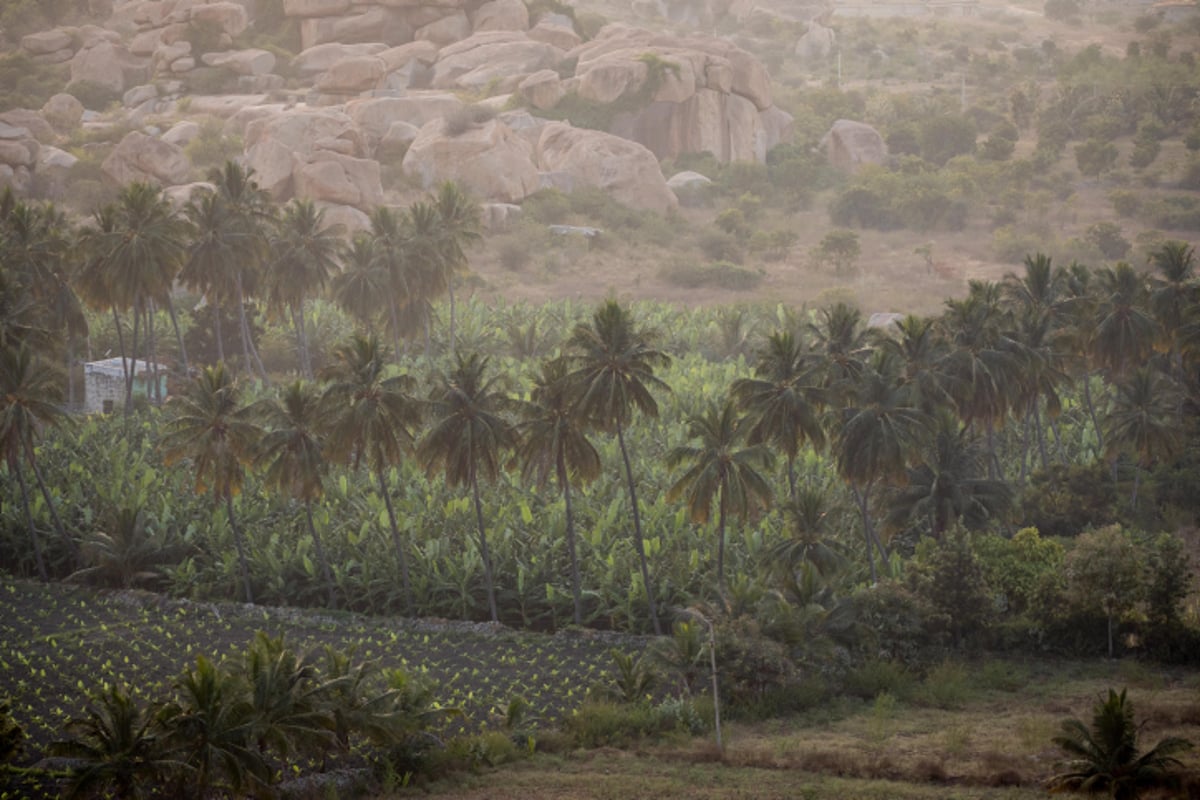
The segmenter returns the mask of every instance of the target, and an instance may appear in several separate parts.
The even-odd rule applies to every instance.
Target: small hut
[[[126,393],[126,372],[120,356],[84,364],[84,383],[85,393],[83,409],[85,413],[110,413],[124,404]],[[135,398],[143,397],[154,400],[167,397],[167,368],[161,364],[156,365],[146,361],[124,359],[134,376],[132,393]],[[155,374],[158,382],[158,392],[154,391]]]

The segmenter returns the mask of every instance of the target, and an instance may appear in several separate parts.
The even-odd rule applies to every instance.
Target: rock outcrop
[[[877,130],[867,124],[849,120],[837,120],[819,143],[831,165],[844,172],[853,172],[867,164],[885,164],[888,157],[887,145]]]
[[[506,203],[518,202],[539,188],[540,182],[532,145],[499,120],[494,118],[461,132],[453,132],[442,118],[423,125],[417,137],[410,145],[402,163],[404,172],[418,180],[425,189],[445,180],[454,180],[464,184],[480,197]]]
[[[162,186],[180,184],[187,181],[191,171],[191,165],[181,148],[138,131],[128,133],[103,162],[101,167],[106,176],[116,185],[125,185],[136,181],[153,183]]]

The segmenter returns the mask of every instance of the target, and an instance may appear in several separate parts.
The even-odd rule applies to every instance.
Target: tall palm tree
[[[281,397],[264,400],[254,406],[265,432],[257,444],[256,464],[262,467],[266,485],[304,504],[307,527],[313,541],[331,607],[337,608],[335,581],[321,537],[314,524],[312,504],[323,496],[323,479],[326,467],[323,455],[323,438],[320,432],[325,419],[322,398],[311,384],[296,381],[283,389]]]
[[[379,263],[377,241],[365,232],[358,232],[344,249],[341,258],[343,269],[333,278],[331,286],[333,300],[344,311],[356,319],[365,329],[368,336],[374,333],[375,325],[381,310],[394,304],[388,270]]]
[[[600,456],[587,436],[569,384],[566,380],[566,363],[560,358],[543,363],[529,402],[522,405],[521,412],[523,420],[517,427],[520,437],[517,452],[525,480],[534,480],[539,487],[545,486],[552,473],[564,498],[566,522],[566,538],[571,574],[575,625],[583,625],[582,595],[571,491],[572,483],[590,482],[599,476],[601,469]]]
[[[337,257],[340,245],[332,229],[324,225],[324,212],[307,199],[295,199],[285,207],[279,223],[270,240],[272,257],[270,267],[268,297],[274,307],[289,314],[295,330],[298,356],[302,375],[310,380],[313,375],[304,315],[304,304],[311,296],[324,289],[338,270]]]
[[[406,330],[402,323],[401,310],[412,301],[414,288],[410,284],[414,276],[415,265],[413,242],[410,237],[411,231],[407,225],[406,216],[385,206],[379,206],[373,211],[370,218],[371,226],[369,235],[372,246],[372,267],[386,288],[379,296],[379,301],[385,301],[392,338],[393,353],[398,358],[401,352],[400,339]]]
[[[468,195],[462,186],[452,181],[444,181],[439,186],[434,201],[438,219],[437,260],[440,269],[444,272],[450,307],[450,320],[449,341],[451,355],[455,353],[456,339],[456,314],[454,288],[454,276],[467,269],[465,248],[481,238],[479,207]]]
[[[887,554],[875,529],[870,507],[871,494],[879,484],[906,479],[905,469],[914,449],[928,423],[927,418],[918,408],[906,404],[907,398],[886,357],[880,357],[862,375],[850,404],[841,410],[834,448],[839,474],[851,485],[863,522],[868,560],[872,582],[878,580],[872,547],[886,560]]]
[[[1176,452],[1183,438],[1178,413],[1180,403],[1178,387],[1169,377],[1149,367],[1141,367],[1132,372],[1128,379],[1117,385],[1113,403],[1104,425],[1108,456],[1113,459],[1122,452],[1128,452],[1135,457],[1135,478],[1130,504],[1136,506],[1140,477],[1137,467],[1148,468],[1156,458],[1168,458]]]
[[[986,454],[968,428],[961,427],[952,413],[944,410],[934,418],[934,426],[929,437],[919,449],[920,455],[918,463],[907,470],[907,482],[894,490],[887,499],[889,508],[888,522],[895,529],[902,528],[915,518],[925,518],[931,537],[938,539],[960,519],[969,527],[977,527],[1005,510],[1012,500],[1013,491],[1005,480],[987,478]]]
[[[209,171],[207,178],[216,188],[216,192],[230,210],[238,225],[239,237],[248,245],[239,252],[240,257],[233,275],[234,301],[237,307],[243,352],[248,368],[252,360],[261,378],[267,382],[268,377],[258,352],[246,312],[246,302],[258,292],[263,268],[269,258],[269,230],[275,222],[276,210],[267,192],[257,185],[252,168],[246,168],[236,161],[230,159],[221,167],[215,167]]]
[[[253,236],[243,223],[241,216],[216,192],[206,192],[190,199],[183,212],[191,230],[185,259],[179,278],[191,290],[201,292],[212,309],[218,360],[225,361],[224,336],[221,324],[223,302],[237,300],[236,273],[240,270],[245,251],[255,246]],[[247,352],[246,370],[253,369]]]
[[[1157,274],[1151,276],[1150,283],[1149,307],[1160,327],[1159,347],[1169,354],[1172,369],[1177,379],[1182,377],[1181,331],[1185,329],[1190,311],[1200,299],[1200,284],[1195,271],[1195,249],[1181,241],[1167,241],[1149,256]]]
[[[1093,332],[1089,343],[1092,356],[1096,363],[1108,372],[1110,378],[1120,378],[1143,363],[1148,358],[1159,335],[1158,323],[1150,313],[1148,307],[1149,294],[1144,278],[1125,262],[1119,262],[1115,267],[1102,269],[1097,274],[1099,289],[1099,301],[1093,320]]]
[[[989,477],[999,477],[1000,470],[994,443],[994,428],[1002,423],[1023,389],[1026,377],[1022,370],[1023,356],[1019,343],[1008,335],[999,301],[999,285],[972,282],[969,296],[961,300],[946,300],[947,309],[940,321],[949,344],[941,366],[960,419],[966,424],[984,428],[989,459]]]
[[[776,331],[768,339],[755,364],[755,377],[735,380],[731,391],[739,407],[748,414],[749,422],[747,441],[752,444],[769,444],[782,450],[786,456],[789,491],[793,497],[796,493],[795,460],[803,444],[808,441],[816,448],[824,447],[825,435],[818,416],[820,391],[816,384],[818,379],[811,356],[805,350],[798,336],[790,331]]]
[[[28,464],[36,479],[61,541],[68,542],[66,531],[43,479],[37,460],[35,443],[44,427],[60,425],[65,419],[65,413],[59,404],[61,400],[61,386],[53,370],[40,363],[26,342],[0,347],[0,455],[17,479],[39,578],[46,582],[49,578],[41,543],[36,530],[22,464]]]
[[[369,470],[375,474],[387,514],[393,543],[400,566],[407,613],[411,615],[414,611],[407,550],[400,533],[387,476],[388,471],[400,463],[413,444],[412,430],[420,418],[419,409],[411,394],[414,384],[410,376],[388,373],[388,353],[375,336],[363,337],[355,335],[350,341],[335,348],[332,363],[325,368],[322,375],[328,382],[322,401],[329,423],[326,443],[331,460],[349,464],[356,469],[364,462]]]
[[[441,376],[432,396],[432,426],[418,445],[418,457],[428,472],[442,472],[449,487],[467,485],[471,490],[475,509],[480,552],[484,567],[490,613],[493,622],[498,622],[498,609],[495,597],[494,572],[487,539],[479,487],[479,475],[493,481],[497,478],[502,462],[503,453],[515,443],[515,430],[503,414],[510,404],[497,379],[487,375],[488,359],[475,354],[455,356],[455,369]]]
[[[579,409],[593,425],[603,430],[615,432],[622,456],[632,515],[634,540],[654,631],[659,636],[662,631],[646,556],[635,483],[624,434],[636,410],[650,417],[657,417],[658,407],[651,389],[670,390],[654,373],[655,368],[669,365],[670,357],[653,346],[653,333],[637,325],[631,312],[613,299],[609,299],[595,312],[590,325],[581,323],[576,326],[568,342],[571,352],[568,362],[573,368],[567,377],[578,397]]]
[[[252,458],[254,445],[260,433],[249,407],[242,405],[239,385],[222,364],[204,369],[183,394],[173,396],[169,402],[172,412],[163,441],[164,462],[169,465],[185,460],[190,461],[195,475],[194,489],[197,493],[210,492],[217,502],[224,502],[237,553],[246,602],[254,602],[243,534],[235,513],[233,498],[241,491],[245,475],[245,466]]]
[[[757,509],[769,507],[774,495],[760,471],[769,467],[773,459],[770,450],[763,444],[743,445],[746,434],[732,401],[728,400],[721,405],[711,404],[700,414],[692,416],[688,421],[688,437],[699,442],[695,445],[684,445],[674,448],[667,456],[668,466],[688,465],[687,471],[668,489],[666,497],[670,503],[685,496],[692,522],[705,525],[710,519],[713,499],[717,498],[717,575],[719,592],[724,595],[725,586],[724,563],[727,516],[731,514],[743,520]]]
[[[816,322],[807,325],[815,340],[813,349],[817,356],[827,401],[833,403],[849,394],[865,369],[865,360],[869,352],[867,331],[863,323],[861,311],[842,302],[818,311]]]
[[[97,233],[95,244],[100,247],[111,300],[124,309],[129,309],[134,315],[130,354],[136,359],[138,324],[144,320],[147,354],[152,369],[157,370],[156,344],[154,336],[153,313],[159,305],[167,308],[174,325],[181,355],[186,363],[186,355],[171,296],[173,284],[183,258],[187,227],[158,186],[135,182],[125,187],[119,195],[112,213],[113,228],[109,233]],[[137,366],[135,361],[128,370],[126,393],[126,408],[131,410],[133,383]],[[155,374],[153,381],[157,387],[158,379]]]
[[[822,577],[829,577],[844,564],[844,557],[830,537],[828,490],[824,487],[807,485],[802,487],[781,507],[792,534],[768,548],[767,553],[769,571],[780,571],[793,575],[807,563]]]
[[[901,383],[907,396],[907,403],[929,414],[952,403],[947,377],[942,371],[942,361],[946,353],[946,342],[935,320],[931,318],[909,315],[893,324],[890,330],[876,334],[877,347],[899,366]]]
[[[450,276],[442,267],[439,243],[441,220],[436,206],[431,202],[419,201],[410,205],[403,218],[404,247],[408,258],[398,263],[399,270],[393,277],[393,293],[401,288],[405,291],[404,302],[397,310],[396,328],[404,335],[420,329],[424,335],[426,357],[431,354],[431,342],[432,300],[450,289],[449,282]]]

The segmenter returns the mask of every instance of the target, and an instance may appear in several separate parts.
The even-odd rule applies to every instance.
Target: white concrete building
[[[126,375],[120,356],[84,364],[84,400],[83,409],[85,413],[109,413],[123,406],[126,393]],[[143,360],[126,360],[134,374],[133,396],[157,398],[152,392],[155,365]],[[159,394],[165,399],[167,395],[167,367],[158,363],[157,368]]]

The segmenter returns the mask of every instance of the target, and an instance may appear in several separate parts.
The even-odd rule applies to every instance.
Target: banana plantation
[[[157,189],[136,183],[80,225],[48,206],[5,198],[0,208],[0,555],[9,592],[32,581],[151,591],[168,600],[316,609],[328,614],[488,622],[526,631],[674,635],[668,694],[701,695],[708,654],[698,619],[713,623],[721,690],[736,706],[785,709],[812,675],[835,687],[856,669],[885,659],[919,668],[954,652],[1067,653],[1187,661],[1200,655],[1184,528],[1195,523],[1200,465],[1200,284],[1191,247],[1168,240],[1145,266],[1058,264],[1035,252],[1003,282],[975,282],[936,317],[907,316],[876,328],[846,303],[815,309],[755,306],[692,310],[646,301],[504,305],[470,292],[467,251],[481,236],[477,208],[453,183],[405,210],[378,209],[368,231],[343,242],[305,201],[277,208],[234,163],[210,176],[215,187],[176,211]],[[124,367],[125,399],[111,414],[78,415],[77,364],[89,353],[115,353]],[[136,370],[166,373],[167,397],[134,397]],[[284,645],[264,637],[247,652],[249,661],[279,660]],[[379,703],[404,705],[403,681],[393,675]],[[598,680],[585,669],[539,682]],[[0,691],[17,697],[26,691],[5,677]],[[568,700],[555,700],[546,715],[569,712]],[[239,786],[271,781],[253,770]],[[188,680],[205,680],[203,660]]]

